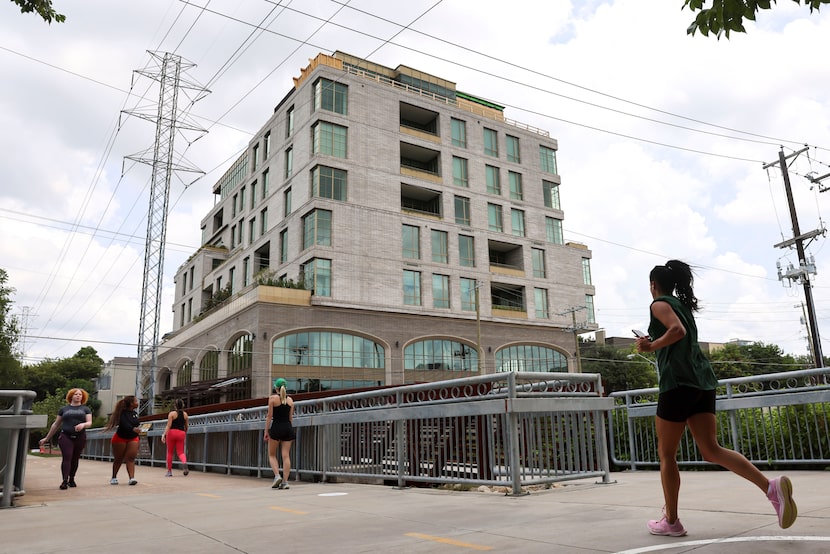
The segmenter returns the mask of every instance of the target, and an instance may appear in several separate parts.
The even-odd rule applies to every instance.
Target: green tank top
[[[717,379],[710,363],[701,350],[698,341],[698,332],[692,312],[675,296],[658,296],[653,302],[665,302],[669,304],[686,330],[686,335],[679,341],[656,351],[659,376],[659,388],[660,394],[681,386],[686,386],[703,390],[714,390],[717,386]],[[654,341],[663,335],[667,329],[658,319],[651,315],[648,330],[650,336]]]

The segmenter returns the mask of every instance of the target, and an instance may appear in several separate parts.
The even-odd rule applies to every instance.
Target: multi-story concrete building
[[[177,270],[173,328],[159,348],[157,391],[168,396],[189,391],[192,401],[228,400],[267,396],[273,378],[285,377],[293,391],[430,381],[506,370],[575,371],[575,329],[595,330],[589,251],[584,244],[563,242],[556,141],[547,132],[506,119],[501,105],[458,91],[452,82],[403,66],[392,69],[336,51],[333,56],[319,54],[294,80],[294,85],[244,151],[213,188],[218,201],[202,222],[202,247]],[[303,283],[308,290],[270,286]]]
[[[96,380],[97,397],[101,402],[101,407],[98,416],[107,417],[112,413],[116,403],[126,396],[135,395],[136,381],[137,359],[133,357],[114,357],[113,359],[105,363],[100,375]]]

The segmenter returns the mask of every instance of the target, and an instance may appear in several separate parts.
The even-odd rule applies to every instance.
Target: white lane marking
[[[626,550],[617,552],[614,554],[638,554],[673,549],[680,547],[743,542],[781,541],[820,542],[830,542],[830,537],[814,536],[755,536],[753,537],[737,537],[708,539],[691,541],[677,542],[669,542],[664,544]]]
[[[344,496],[348,494],[349,493],[343,492],[334,492],[332,493],[324,493],[318,494],[318,496],[323,497]]]

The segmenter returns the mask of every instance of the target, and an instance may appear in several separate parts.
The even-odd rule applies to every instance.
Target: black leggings
[[[86,437],[86,432],[81,432],[76,434],[74,439],[67,434],[63,432],[59,435],[58,442],[62,455],[62,461],[61,468],[63,481],[67,481],[74,478],[78,468],[79,460],[85,447]]]

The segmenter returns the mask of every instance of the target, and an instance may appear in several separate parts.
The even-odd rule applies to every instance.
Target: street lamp
[[[639,353],[635,353],[627,355],[627,359],[632,360],[638,357],[646,361],[651,365],[652,365],[657,375],[658,381],[659,384],[659,370],[657,362],[651,358],[645,356]]]
[[[480,294],[479,289],[485,284],[481,281],[476,279],[475,289],[474,293],[475,297],[476,325],[476,343],[478,371],[479,376],[483,373],[483,352],[481,346],[481,331],[480,308]]]

